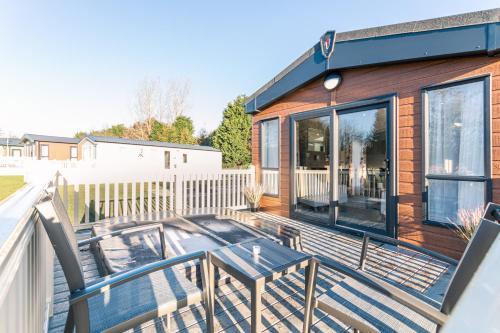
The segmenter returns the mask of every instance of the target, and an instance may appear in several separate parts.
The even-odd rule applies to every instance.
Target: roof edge
[[[286,89],[288,93],[298,88],[304,84],[332,69],[351,68],[393,62],[399,62],[398,60],[374,62],[360,62],[336,66],[335,62],[336,54],[340,45],[355,44],[388,38],[395,40],[399,37],[422,35],[431,32],[444,31],[467,27],[497,25],[500,20],[500,8],[486,10],[417,21],[414,21],[338,33],[336,39],[337,46],[333,56],[328,63],[319,53],[319,42],[312,47],[247,98],[246,105],[246,113],[258,113],[260,108],[264,107],[272,102],[263,104],[258,101],[260,96],[288,76],[293,76],[293,72],[302,66],[311,70],[312,66],[307,66],[306,62],[312,58],[319,63],[323,63],[324,70],[320,71],[316,70],[307,80],[301,80],[291,89]],[[498,53],[500,46],[500,27],[487,28],[487,40],[483,50],[474,49],[470,51],[484,51],[491,55]],[[408,57],[399,61],[422,60],[426,58],[441,57],[448,55],[452,56],[458,54],[451,49],[448,54],[441,52],[442,54],[422,53],[418,56]],[[462,54],[469,53],[464,50],[460,50]],[[286,94],[280,94],[276,100]]]

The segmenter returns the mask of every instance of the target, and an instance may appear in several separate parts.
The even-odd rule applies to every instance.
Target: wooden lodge
[[[258,178],[267,191],[261,205],[265,211],[353,232],[372,231],[408,241],[459,258],[465,246],[452,229],[461,224],[466,216],[477,214],[488,201],[500,201],[500,46],[500,8],[446,17],[339,33],[330,30],[322,36],[320,41],[274,78],[248,98],[245,110],[253,116],[252,155]]]

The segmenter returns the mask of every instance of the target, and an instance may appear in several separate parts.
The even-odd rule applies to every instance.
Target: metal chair
[[[437,330],[445,323],[458,300],[500,232],[500,224],[483,218],[473,237],[469,243],[456,269],[445,294],[442,303],[429,299],[424,301],[381,279],[362,271],[370,238],[407,247],[420,252],[437,257],[441,260],[452,263],[457,261],[440,254],[416,246],[405,242],[371,234],[365,236],[360,263],[360,269],[355,270],[328,258],[317,256],[310,275],[310,288],[305,292],[312,301],[306,304],[306,309],[304,323],[304,332],[309,332],[313,314],[313,308],[317,307],[350,326],[356,331],[368,332],[433,331]],[[346,276],[344,280],[322,295],[317,298],[313,298],[318,265],[328,267]]]
[[[124,272],[117,273],[88,283],[84,278],[83,268],[79,256],[79,247],[91,244],[104,239],[134,232],[138,232],[157,227],[163,237],[161,224],[146,225],[117,231],[78,242],[68,215],[56,188],[52,187],[47,189],[47,197],[36,208],[58,258],[67,281],[70,292],[69,301],[70,307],[64,332],[73,332],[74,328],[79,332],[115,332],[133,328],[144,322],[167,315],[167,329],[169,325],[169,314],[180,308],[203,301],[205,306],[209,306],[207,299],[208,294],[206,253],[201,251],[158,261]],[[172,267],[193,260],[200,260],[203,272],[201,289]],[[207,327],[212,327],[212,318],[207,316]]]

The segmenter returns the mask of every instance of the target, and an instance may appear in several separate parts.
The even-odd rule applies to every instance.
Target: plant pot
[[[258,203],[250,203],[250,211],[253,212],[258,212],[260,207],[260,204]]]

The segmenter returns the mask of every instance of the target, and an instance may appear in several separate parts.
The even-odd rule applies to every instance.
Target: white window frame
[[[49,158],[49,153],[50,155],[49,149],[49,145],[47,144],[40,144],[40,159],[43,160],[48,160]],[[46,148],[46,157],[44,154],[44,148]]]
[[[70,146],[70,161],[77,161],[78,159],[78,147],[74,146]],[[75,156],[73,156],[73,151],[77,152],[76,153]]]

